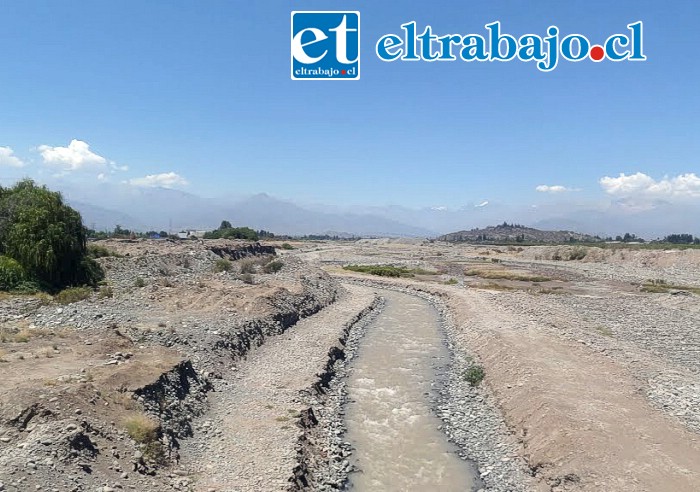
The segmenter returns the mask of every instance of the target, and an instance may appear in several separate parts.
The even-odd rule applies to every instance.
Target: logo
[[[479,34],[452,34],[440,35],[434,34],[429,24],[419,35],[415,20],[401,25],[404,35],[388,34],[381,37],[376,44],[376,54],[383,61],[454,61],[458,59],[467,62],[499,61],[505,62],[517,59],[523,62],[534,62],[540,71],[549,72],[556,68],[560,60],[575,62],[589,59],[594,62],[600,62],[606,59],[613,62],[630,61],[643,61],[647,59],[643,52],[643,23],[640,21],[626,25],[630,33],[609,35],[601,44],[594,44],[586,36],[579,34],[570,34],[562,37],[557,26],[549,26],[545,37],[534,34],[527,34],[517,37],[501,32],[501,23],[497,21],[485,25],[487,32],[485,37]]]
[[[316,12],[296,11],[291,13],[291,79],[296,80],[360,80],[360,12]]]

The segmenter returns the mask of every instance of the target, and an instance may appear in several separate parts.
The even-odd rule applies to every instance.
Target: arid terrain
[[[98,242],[114,254],[99,259],[107,275],[104,285],[84,299],[63,303],[46,295],[0,297],[0,491],[54,490],[59,491],[264,491],[341,489],[355,470],[352,445],[345,440],[346,377],[365,334],[385,306],[387,289],[420,297],[436,308],[450,360],[444,367],[430,406],[444,434],[473,473],[475,491],[700,491],[700,250],[673,251],[573,246],[473,246],[424,240],[380,240],[292,242],[293,249],[281,248],[279,242],[116,240]],[[393,265],[409,272],[401,277],[379,276],[343,269],[350,265]],[[471,385],[464,376],[476,367],[483,369],[483,380]]]

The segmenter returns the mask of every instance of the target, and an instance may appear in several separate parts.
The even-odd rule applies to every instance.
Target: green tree
[[[80,214],[64,203],[60,193],[50,191],[44,186],[38,186],[31,180],[23,180],[11,188],[0,188],[0,254],[13,258],[21,265],[29,276],[49,288],[56,289],[69,285],[94,284],[103,277],[103,272],[97,263],[87,257],[87,230],[83,225]]]
[[[232,224],[228,221],[224,220],[220,223],[219,230],[231,229],[232,228]]]

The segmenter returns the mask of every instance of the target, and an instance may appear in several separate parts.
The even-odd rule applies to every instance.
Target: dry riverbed
[[[700,256],[698,252],[618,251],[556,247],[515,248],[455,246],[417,241],[374,240],[296,244],[294,251],[235,241],[142,241],[108,241],[101,244],[119,255],[100,259],[107,272],[107,284],[84,300],[62,305],[45,297],[4,296],[0,301],[0,370],[0,490],[141,491],[337,490],[362,469],[362,440],[354,441],[349,419],[363,420],[351,406],[353,365],[361,360],[365,335],[383,314],[425,306],[437,314],[435,376],[423,402],[391,403],[393,419],[419,408],[407,421],[431,421],[450,443],[445,447],[472,476],[474,491],[550,491],[579,490],[692,491],[700,489],[700,296]],[[411,278],[385,278],[344,270],[349,265],[395,265],[415,272]],[[467,380],[476,366],[484,369],[484,380],[474,385]],[[418,335],[406,335],[406,352]],[[369,366],[362,380],[372,379]]]

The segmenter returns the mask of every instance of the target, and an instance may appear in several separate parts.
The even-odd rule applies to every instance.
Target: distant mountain
[[[514,242],[518,241],[525,242],[556,243],[560,243],[572,241],[589,242],[599,241],[600,240],[590,235],[567,231],[547,231],[524,226],[504,223],[505,224],[466,231],[461,231],[448,234],[439,237],[437,240],[451,242]]]
[[[123,184],[102,184],[92,188],[67,188],[63,190],[68,200],[83,216],[85,224],[98,230],[111,230],[118,224],[125,228],[139,230],[166,230],[174,232],[184,229],[212,229],[218,226],[222,220],[227,220],[236,225],[252,227],[257,230],[263,229],[278,234],[299,235],[316,234],[321,235],[401,237],[426,237],[435,235],[433,231],[369,213],[326,212],[304,208],[289,201],[280,200],[265,194],[258,194],[242,200],[234,201],[208,199],[177,190],[161,188],[139,188]]]
[[[146,230],[146,227],[137,219],[129,215],[117,211],[104,208],[78,201],[68,200],[68,204],[73,208],[80,212],[85,226],[96,230],[113,229],[117,224],[128,229],[141,230]]]
[[[298,235],[311,234],[374,236],[394,236],[425,237],[433,235],[432,231],[372,214],[360,214],[337,212],[327,212],[306,209],[291,202],[277,199],[266,194],[258,194],[247,199],[236,203],[229,207],[228,215],[234,223],[245,224],[258,229],[264,229],[280,234]]]

